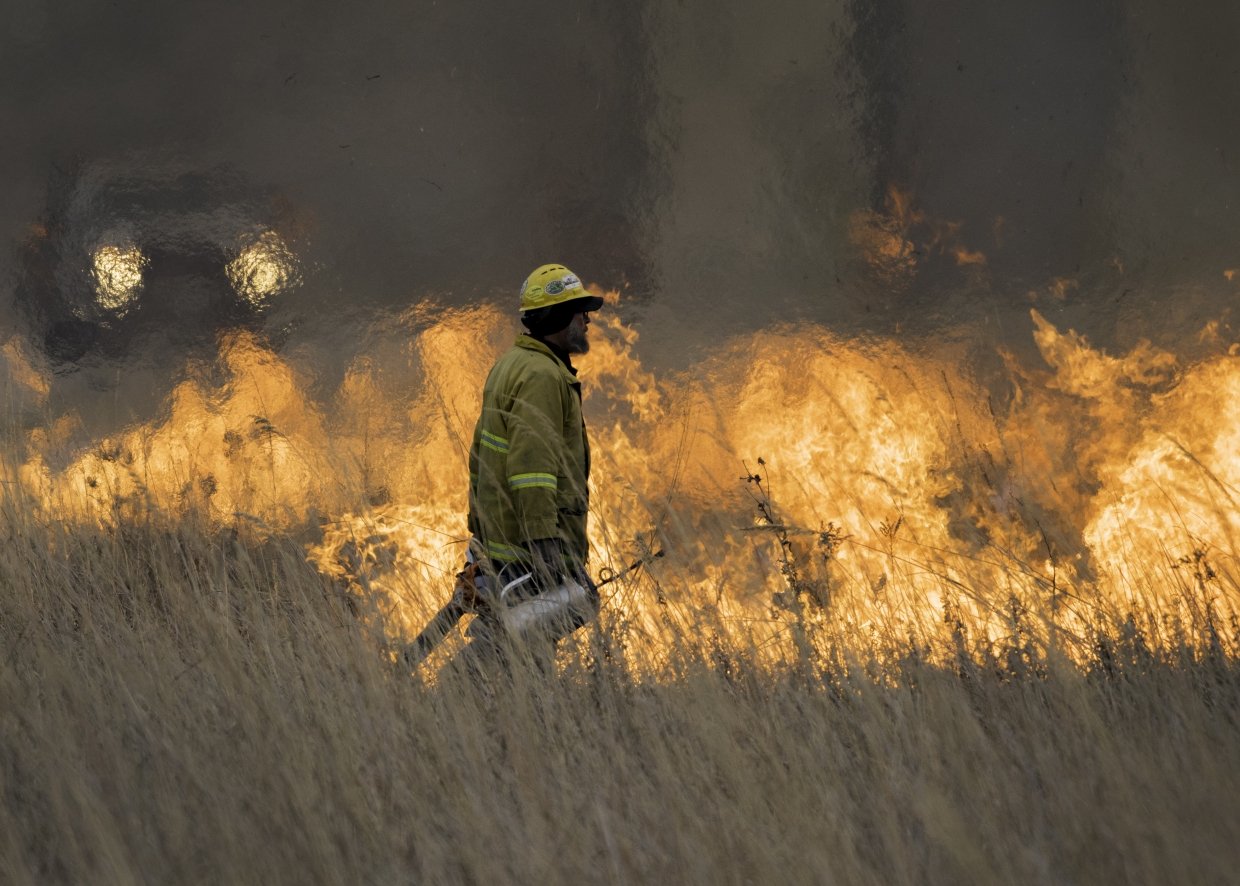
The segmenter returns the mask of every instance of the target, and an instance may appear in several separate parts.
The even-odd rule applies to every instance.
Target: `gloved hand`
[[[531,567],[535,580],[541,588],[548,589],[557,586],[566,574],[566,564],[562,542],[558,539],[549,538],[529,541],[528,548],[530,553]]]

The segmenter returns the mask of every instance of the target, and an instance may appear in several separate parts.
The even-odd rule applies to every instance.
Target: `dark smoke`
[[[55,306],[19,304],[22,291],[56,297],[28,280],[31,231],[57,224],[57,182],[103,166],[140,179],[144,162],[244,182],[252,201],[277,218],[301,262],[302,285],[257,320],[278,347],[309,347],[327,388],[377,317],[433,295],[449,305],[512,298],[525,272],[546,260],[564,261],[592,283],[622,290],[651,357],[673,365],[723,335],[784,320],[813,319],[850,334],[957,335],[1029,352],[1029,306],[1111,348],[1143,338],[1183,345],[1208,319],[1227,319],[1235,285],[1223,273],[1240,262],[1233,239],[1240,189],[1233,165],[1240,77],[1233,50],[1240,12],[1218,1],[1176,10],[1153,2],[952,3],[689,0],[680,3],[288,2],[182,4],[71,2],[15,2],[0,42],[0,114],[8,125],[0,149],[8,324],[40,342],[39,324]],[[918,249],[898,286],[858,258],[854,230],[858,217],[890,217],[893,187],[920,218],[907,238]],[[951,257],[955,248],[986,258],[966,266]]]

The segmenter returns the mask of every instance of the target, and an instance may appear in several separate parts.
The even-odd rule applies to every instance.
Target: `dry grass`
[[[187,523],[94,530],[64,528],[16,510],[5,515],[0,562],[0,879],[7,883],[527,883],[632,882],[767,883],[1226,882],[1240,863],[1240,670],[1232,657],[1207,649],[1155,655],[1117,634],[1085,668],[1044,655],[1030,668],[963,651],[951,667],[930,665],[912,653],[896,665],[867,664],[866,651],[826,643],[827,652],[784,668],[748,665],[748,653],[686,636],[662,679],[637,679],[625,654],[622,623],[609,622],[566,652],[553,679],[518,666],[508,678],[484,684],[412,679],[389,668],[339,592],[306,565],[303,549],[288,538],[255,545]]]

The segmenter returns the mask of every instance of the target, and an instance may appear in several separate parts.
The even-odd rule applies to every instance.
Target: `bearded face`
[[[589,352],[588,329],[588,315],[584,312],[575,315],[565,331],[565,345],[569,354],[585,354]]]

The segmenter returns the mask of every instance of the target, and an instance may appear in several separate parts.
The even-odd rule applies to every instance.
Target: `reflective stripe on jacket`
[[[484,386],[482,410],[471,444],[469,529],[492,559],[507,562],[524,559],[527,542],[555,537],[563,541],[566,553],[576,564],[585,565],[588,552],[587,534],[589,449],[582,413],[580,382],[546,345],[523,333],[492,369]]]

